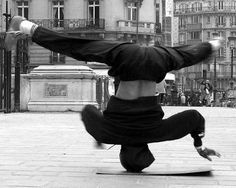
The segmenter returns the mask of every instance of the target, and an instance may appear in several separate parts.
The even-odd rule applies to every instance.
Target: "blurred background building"
[[[84,38],[125,41],[137,42],[144,46],[153,45],[156,39],[156,35],[157,31],[160,32],[157,28],[156,4],[156,0],[7,0],[1,0],[1,12],[5,12],[5,5],[7,1],[11,15],[19,15],[23,16],[39,25],[72,35]],[[46,64],[86,64],[93,68],[104,68],[104,66],[99,65],[94,62],[78,62],[73,59],[60,54],[49,51],[29,41],[29,63],[30,69],[39,65]],[[4,31],[5,27],[4,17],[1,17],[1,31]]]
[[[226,39],[223,47],[216,53],[214,57],[206,62],[187,68],[177,72],[176,75],[178,83],[186,90],[197,90],[202,80],[209,80],[214,87],[215,92],[225,91],[230,88],[233,89],[235,86],[235,69],[236,67],[234,63],[235,57],[234,49],[235,45],[236,27],[236,1],[234,0],[174,0],[174,16],[177,18],[178,26],[173,30],[177,33],[178,41],[173,42],[175,46],[193,44],[200,42],[212,40],[216,36],[221,36]]]

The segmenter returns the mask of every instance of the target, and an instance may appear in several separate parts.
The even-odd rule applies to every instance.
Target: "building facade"
[[[89,38],[109,40],[128,41],[137,42],[143,45],[153,45],[156,38],[156,0],[1,0],[1,11],[3,12],[7,10],[5,4],[8,4],[9,12],[13,15],[19,15],[23,16],[39,25],[56,30],[60,32],[65,32],[71,35],[78,36],[84,38]],[[96,63],[84,62],[79,62],[71,58],[47,50],[31,42],[30,41],[29,50],[29,56],[30,66],[34,67],[39,65],[46,64],[88,64],[92,66],[96,66]],[[1,16],[1,31],[5,32],[4,19]]]
[[[221,36],[225,38],[224,46],[218,51],[214,57],[203,63],[185,69],[177,72],[177,77],[180,84],[185,87],[186,90],[197,90],[200,86],[200,82],[205,79],[209,79],[216,91],[226,91],[227,89],[235,87],[234,83],[236,74],[236,65],[234,64],[235,56],[234,52],[236,31],[236,0],[174,0],[174,16],[178,18],[178,28],[175,29],[178,31],[178,41],[175,45],[195,44],[199,42],[208,41],[212,39],[216,36]]]

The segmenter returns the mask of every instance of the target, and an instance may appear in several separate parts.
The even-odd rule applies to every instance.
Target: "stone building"
[[[143,45],[153,45],[156,35],[156,0],[2,0],[1,2],[3,6],[1,11],[4,11],[6,2],[8,2],[11,15],[21,15],[34,22],[42,26],[56,30],[60,32],[64,32],[84,38],[88,38],[109,40],[128,41],[137,42]],[[30,66],[33,67],[44,64],[88,64],[92,67],[97,66],[96,63],[86,62],[78,62],[71,58],[63,56],[63,55],[49,51],[29,41],[29,58]],[[1,23],[4,25],[4,18],[2,17]],[[2,31],[6,28],[3,26]]]
[[[177,73],[177,76],[179,83],[183,84],[186,90],[198,89],[201,80],[206,79],[210,80],[216,91],[224,91],[231,87],[233,88],[236,74],[235,71],[236,66],[233,62],[235,59],[234,41],[236,34],[236,0],[174,0],[174,16],[178,18],[178,28],[175,29],[178,31],[178,41],[177,45],[193,44],[204,41],[208,41],[216,35],[224,37],[226,40],[223,47],[220,49],[212,59],[208,60],[207,64],[203,63],[192,67],[187,68]]]

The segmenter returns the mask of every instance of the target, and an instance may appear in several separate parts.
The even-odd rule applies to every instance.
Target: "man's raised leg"
[[[104,63],[108,65],[108,66],[112,66],[111,54],[110,53],[113,49],[126,42],[110,41],[100,40],[79,38],[79,37],[70,35],[65,33],[61,33],[56,31],[39,26],[29,21],[22,17],[18,16],[14,16],[11,20],[9,29],[6,36],[5,41],[5,46],[7,50],[11,50],[16,44],[17,40],[21,34],[26,34],[32,37],[32,41],[45,48],[52,51],[63,54],[78,60],[84,61],[88,61]]]

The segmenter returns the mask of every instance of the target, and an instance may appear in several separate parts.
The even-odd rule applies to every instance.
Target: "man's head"
[[[121,147],[120,154],[120,161],[122,165],[127,171],[134,172],[140,172],[145,168],[151,165],[155,159],[149,149],[147,144],[141,144],[143,145],[133,146],[126,146],[122,145]]]

